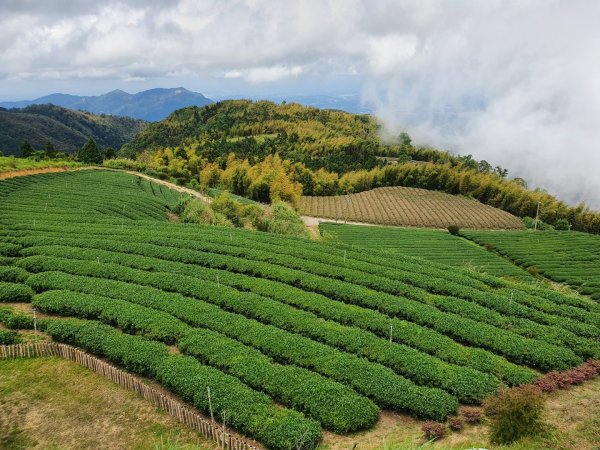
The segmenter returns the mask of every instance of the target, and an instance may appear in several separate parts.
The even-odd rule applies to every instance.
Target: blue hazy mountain
[[[82,110],[97,114],[104,114],[131,117],[148,121],[158,121],[164,119],[174,111],[189,106],[203,106],[213,102],[200,93],[190,91],[184,88],[165,89],[159,88],[143,91],[135,94],[130,94],[121,90],[115,90],[99,96],[80,96],[57,93],[35,99],[30,101],[0,102],[0,108],[21,108],[36,104],[51,104],[77,110]]]

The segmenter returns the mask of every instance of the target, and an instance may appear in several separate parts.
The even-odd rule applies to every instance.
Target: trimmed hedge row
[[[320,319],[309,312],[303,311],[249,292],[240,292],[232,288],[208,281],[172,273],[158,272],[150,273],[110,263],[100,263],[84,260],[74,260],[43,256],[27,257],[18,263],[33,272],[55,269],[74,274],[106,278],[152,286],[163,290],[175,292],[201,299],[260,321],[294,333],[298,333],[387,366],[417,383],[442,388],[454,395],[462,402],[479,402],[499,389],[499,381],[493,376],[465,367],[448,364],[436,358],[403,345],[393,344],[366,331]],[[153,270],[161,270],[160,263]]]
[[[4,242],[0,242],[0,256],[7,257],[11,257],[18,256],[20,249],[21,251],[21,246],[16,244]]]
[[[497,312],[488,310],[475,303],[459,304],[451,297],[437,296],[432,300],[432,304],[442,311],[454,313],[469,317],[469,318],[501,328],[508,329],[522,336],[529,337],[572,349],[576,354],[584,358],[596,358],[600,357],[600,342],[578,336],[559,328],[547,327],[543,328],[543,336],[540,332],[540,325],[519,317],[504,316]]]
[[[462,346],[451,339],[429,328],[395,318],[391,318],[376,311],[330,299],[318,294],[304,291],[289,285],[261,278],[254,278],[217,269],[213,269],[140,255],[141,251],[136,244],[137,253],[134,254],[63,246],[44,246],[27,248],[24,253],[28,255],[44,255],[116,263],[130,267],[151,271],[162,270],[214,281],[219,277],[220,283],[233,287],[239,290],[252,292],[314,313],[321,317],[369,331],[388,339],[391,325],[393,340],[433,355],[445,361],[495,375],[511,386],[531,382],[536,376],[534,372],[526,368],[510,363],[503,358],[481,349]],[[175,260],[179,252],[169,250],[164,256]],[[134,250],[129,245],[126,250]]]
[[[44,272],[30,276],[27,282],[38,290],[62,289],[117,298],[169,313],[190,325],[208,328],[253,347],[278,360],[301,366],[330,377],[373,399],[380,406],[409,412],[419,417],[441,420],[456,410],[458,403],[454,397],[438,389],[417,386],[387,368],[308,339],[223,310],[216,306],[202,301],[194,301],[179,294],[164,292],[158,289],[116,281],[67,274],[60,272]]]
[[[67,316],[74,316],[84,319],[97,320],[111,326],[116,327],[129,334],[142,336],[147,339],[159,341],[169,345],[175,344],[190,331],[190,327],[172,316],[164,312],[150,309],[121,300],[94,295],[78,293],[62,290],[51,290],[34,296],[32,306],[46,313]]]
[[[370,400],[358,396],[346,386],[335,382],[315,373],[294,366],[274,364],[265,355],[238,342],[207,329],[197,329],[188,335],[180,344],[180,349],[184,352],[237,377],[251,386],[259,387],[263,390],[289,406],[302,411],[321,422],[325,428],[341,433],[345,433],[367,429],[374,425],[378,418],[379,408]]]
[[[152,238],[144,237],[142,241],[159,245],[194,249],[200,251],[229,255],[257,261],[266,262],[293,269],[361,285],[366,287],[396,295],[405,295],[412,299],[427,302],[428,292],[443,295],[449,295],[473,301],[506,314],[529,318],[540,323],[555,325],[585,336],[592,336],[600,330],[563,317],[555,316],[533,309],[504,297],[495,295],[491,292],[482,292],[467,285],[469,277],[465,277],[465,284],[439,278],[422,268],[421,273],[406,273],[396,270],[390,270],[373,267],[368,263],[354,264],[347,260],[342,271],[335,264],[322,257],[315,259],[303,256],[306,251],[299,247],[290,246],[292,252],[288,254],[278,254],[253,248],[232,246],[225,236],[219,238],[213,237],[199,241],[183,241],[170,237]],[[314,256],[316,251],[309,254]],[[371,266],[371,273],[367,272]]]
[[[3,266],[0,265],[0,281],[18,283],[23,283],[27,279],[30,274],[25,270],[19,267]]]
[[[10,330],[8,330],[0,329],[0,345],[8,345],[17,344],[21,342],[20,336],[19,336],[17,332]]]
[[[0,323],[3,323],[7,328],[15,330],[16,329],[34,329],[33,318],[31,314],[25,314],[21,312],[16,312],[13,308],[9,307],[0,307]],[[38,323],[40,322],[38,319]]]
[[[476,346],[489,349],[500,354],[517,363],[522,363],[545,370],[559,370],[577,365],[582,361],[571,350],[524,337],[517,334],[453,314],[445,313],[430,305],[351,284],[269,264],[210,253],[196,253],[188,262],[206,266],[227,269],[233,271],[276,280],[308,290],[324,294],[349,303],[353,303],[406,319],[432,328],[443,333]],[[76,240],[75,245],[91,245],[87,240]],[[53,237],[47,240],[42,237],[42,241],[53,241]]]
[[[270,448],[290,450],[300,443],[302,449],[314,449],[321,438],[321,432],[317,422],[303,417],[300,413],[276,406],[269,397],[251,389],[235,378],[210,367],[202,365],[194,358],[177,355],[170,355],[167,347],[163,344],[145,340],[139,337],[120,333],[111,327],[95,322],[71,319],[49,321],[45,329],[55,340],[75,345],[99,356],[104,357],[128,370],[154,379],[205,413],[210,413],[206,389],[210,386],[212,409],[217,417],[225,413],[232,427],[249,436],[256,438]]]
[[[139,334],[147,338],[171,344],[177,343],[180,350],[193,356],[234,376],[254,388],[263,391],[289,407],[302,411],[320,422],[324,428],[340,433],[344,433],[370,428],[378,418],[379,409],[372,401],[358,395],[347,387],[304,369],[276,364],[269,358],[257,351],[236,341],[209,330],[195,330],[169,314],[117,299],[68,291],[47,291],[34,298],[33,305],[45,312],[64,315],[72,315],[82,318],[97,319],[106,324],[115,326],[130,334]]]
[[[33,290],[28,286],[24,284],[0,281],[0,302],[29,302],[34,294]]]
[[[346,251],[348,260],[354,259],[371,263],[378,266],[434,276],[443,279],[453,280],[461,284],[477,287],[476,282],[482,283],[492,288],[511,288],[511,290],[534,293],[537,298],[542,297],[554,303],[570,306],[579,309],[600,311],[600,305],[591,303],[581,298],[538,286],[532,287],[523,284],[519,284],[488,275],[470,271],[458,270],[448,271],[446,266],[432,261],[427,261],[407,256],[397,255],[391,258],[380,252],[357,249],[347,245],[325,243],[321,242],[317,243],[304,240],[261,233],[249,233],[242,230],[233,230],[216,227],[194,226],[194,234],[204,239],[210,240],[212,235],[224,236],[230,245],[236,244],[247,245],[250,241],[255,248],[257,243],[268,244],[272,247],[276,245],[293,253],[298,247],[324,253],[329,256],[338,255],[336,265],[339,261],[341,252]],[[177,236],[187,240],[190,226],[188,224],[168,225],[153,223],[151,229],[147,229],[149,224],[138,222],[127,225],[133,234],[138,234],[140,230],[144,231],[145,237],[149,235],[170,237]],[[114,230],[108,228],[104,225],[96,223],[88,223],[86,227],[95,234],[114,234]],[[46,222],[43,229],[49,232],[65,233],[65,226],[57,226],[50,222]],[[81,235],[81,227],[66,227],[69,234]],[[14,229],[31,230],[31,223],[25,226],[8,223]],[[538,307],[543,310],[545,305],[525,303],[529,306]],[[437,270],[434,274],[430,269]]]

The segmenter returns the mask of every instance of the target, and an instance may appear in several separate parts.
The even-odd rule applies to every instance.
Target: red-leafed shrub
[[[455,431],[459,431],[463,428],[464,424],[464,419],[461,417],[457,416],[453,416],[448,418],[448,424],[451,430]]]
[[[476,408],[468,407],[462,407],[460,410],[460,414],[465,420],[469,424],[476,424],[480,422],[482,417],[481,410]]]
[[[573,369],[567,370],[560,372],[550,372],[542,377],[531,383],[542,391],[548,393],[560,389],[564,389],[570,386],[580,384],[599,375],[600,375],[600,360],[589,360],[580,366]]]
[[[427,441],[440,439],[444,437],[446,433],[445,425],[437,422],[431,421],[427,421],[422,425],[422,429],[424,436]]]
[[[555,380],[546,377],[542,377],[534,381],[533,385],[539,388],[542,392],[547,393],[553,392],[553,391],[557,390],[558,386]]]

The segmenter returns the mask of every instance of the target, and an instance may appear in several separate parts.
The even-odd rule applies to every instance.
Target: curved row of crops
[[[431,261],[486,273],[496,276],[526,281],[532,280],[531,275],[525,270],[513,264],[506,259],[451,234],[444,230],[435,230],[419,228],[408,228],[373,226],[349,225],[323,222],[319,224],[321,234],[328,239],[355,247],[388,252],[393,258],[397,255],[407,255],[426,259]]]
[[[463,234],[468,238],[481,245],[491,246],[497,252],[523,267],[530,268],[546,277],[558,282],[568,284],[580,293],[591,296],[595,300],[600,301],[600,236],[577,232],[550,231],[538,232],[523,232],[507,233],[470,231]]]
[[[465,228],[480,229],[523,229],[521,220],[509,213],[481,203],[476,200],[452,195],[437,191],[404,187],[382,187],[359,193],[348,195],[314,197],[306,196],[301,198],[299,209],[303,215],[332,219],[343,221],[362,222],[384,225],[443,228],[453,225]]]
[[[153,184],[143,185],[127,174],[98,171],[52,174],[0,184],[0,301],[32,301],[38,311],[90,321],[51,319],[46,328],[55,339],[78,345],[136,372],[153,378],[207,413],[206,388],[231,389],[217,411],[235,416],[231,426],[273,448],[312,448],[320,437],[319,427],[342,433],[372,427],[381,407],[409,413],[417,417],[441,420],[455,411],[459,403],[477,403],[503,386],[532,382],[540,371],[558,370],[580,364],[586,358],[600,356],[600,306],[579,297],[468,271],[452,270],[436,262],[398,255],[394,257],[353,247],[219,227],[168,223],[166,210],[178,198]],[[165,354],[166,345],[174,346],[185,356]],[[140,351],[139,355],[126,351],[125,341]]]

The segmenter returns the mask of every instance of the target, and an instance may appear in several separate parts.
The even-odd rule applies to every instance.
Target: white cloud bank
[[[583,199],[600,209],[600,26],[600,3],[594,1],[510,0],[463,1],[421,0],[398,1],[340,0],[288,1],[244,0],[224,1],[211,0],[93,2],[0,0],[0,80],[11,80],[11,87],[49,80],[84,80],[102,79],[120,81],[170,77],[209,76],[244,80],[250,83],[302,83],[303,79],[355,74],[365,80],[363,98],[373,106],[389,130],[407,129],[419,141],[488,160],[510,169],[512,175],[521,176],[573,203]]]

